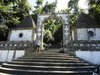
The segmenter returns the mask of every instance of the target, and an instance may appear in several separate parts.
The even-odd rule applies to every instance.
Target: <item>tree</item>
[[[79,9],[78,6],[78,1],[80,0],[70,0],[68,3],[68,7],[67,12],[69,15],[69,21],[70,25],[73,25],[71,26],[75,25],[76,20],[79,14],[78,9]]]
[[[45,0],[37,0],[36,2],[37,6],[35,6],[36,10],[32,12],[35,12],[33,13],[37,15],[38,14],[42,14],[43,8],[42,4],[43,6],[43,1]]]
[[[99,25],[100,23],[100,0],[89,0],[89,15],[96,20]]]
[[[0,6],[1,10],[0,8],[1,11],[2,9],[3,13],[2,15],[6,18],[4,19],[8,19],[7,25],[8,24],[9,25],[10,24],[15,25],[19,24],[16,22],[19,21],[23,20],[24,17],[29,14],[29,12],[31,9],[27,1],[28,0],[2,0],[2,2],[0,2]]]
[[[54,12],[57,4],[57,0],[55,2],[49,3],[47,1],[43,8],[43,13],[50,13]]]
[[[58,34],[62,36],[62,34],[57,33],[62,27],[63,23],[61,18],[56,16],[55,14],[52,14],[50,17],[45,19],[44,24],[44,30],[45,28],[44,35],[44,42],[48,44],[49,43],[55,43],[56,44],[62,40],[57,40],[57,38]],[[61,32],[60,31],[60,33],[61,33]],[[61,37],[60,36],[60,38],[61,38]]]
[[[70,0],[68,3],[68,7],[67,12],[69,16],[69,20],[70,28],[70,32],[71,40],[73,40],[72,35],[72,33],[73,31],[75,36],[76,34],[76,23],[79,13],[78,9],[79,11],[78,5],[78,1],[80,0]]]
[[[44,14],[50,13],[54,11],[55,11],[56,6],[57,2],[57,0],[55,2],[49,3],[47,2],[49,1],[46,2],[44,6],[43,5],[43,1],[45,0],[37,0],[36,2],[37,6],[35,6],[36,10],[32,12],[34,12],[36,14],[41,14],[46,13]]]

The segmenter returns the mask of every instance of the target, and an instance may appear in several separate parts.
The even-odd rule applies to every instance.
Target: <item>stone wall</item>
[[[14,59],[16,59],[20,57],[23,57],[25,55],[25,51],[23,50],[0,50],[0,62],[9,62]]]
[[[33,43],[29,41],[0,41],[0,62],[8,62],[14,59],[16,59],[25,55],[25,54],[31,52],[29,51],[34,52]]]

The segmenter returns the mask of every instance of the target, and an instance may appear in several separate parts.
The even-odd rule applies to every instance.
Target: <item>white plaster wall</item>
[[[14,53],[14,51],[13,50],[9,51],[7,50],[3,50],[5,51],[0,51],[0,62],[8,62],[12,60]],[[23,56],[25,53],[25,51],[20,50],[22,51],[17,50],[15,55],[15,59],[16,59]]]
[[[32,30],[12,30],[10,38],[10,41],[31,41],[32,39]],[[19,36],[20,33],[23,33],[23,37],[21,39]]]
[[[96,39],[99,40],[100,40],[100,28],[96,28]]]
[[[89,38],[91,39],[89,40],[100,40],[100,28],[78,28],[77,31],[77,36],[78,40],[88,40],[89,39],[87,33],[89,31],[93,31],[94,32],[94,36]]]
[[[83,28],[79,29],[77,29],[77,36],[78,40],[87,40],[88,39],[87,34],[87,29]]]
[[[77,57],[78,57],[85,60],[94,64],[99,64],[100,66],[100,51],[76,51],[75,53]]]

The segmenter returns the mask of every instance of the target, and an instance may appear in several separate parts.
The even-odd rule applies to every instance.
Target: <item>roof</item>
[[[17,28],[35,28],[35,24],[34,21],[30,15],[29,15],[25,17],[20,24],[15,27]]]
[[[78,18],[77,20],[76,27],[79,28],[100,28],[100,24],[99,26],[96,21],[88,15],[83,13],[81,13]]]

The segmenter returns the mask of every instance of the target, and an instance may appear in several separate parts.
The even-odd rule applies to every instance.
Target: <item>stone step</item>
[[[11,75],[11,74],[22,75],[92,75],[92,71],[50,71],[36,70],[28,70],[14,69],[8,68],[0,67],[0,69],[2,72],[3,73],[7,73]]]
[[[53,59],[47,59],[49,60],[45,59],[17,59],[12,61],[18,61],[31,62],[70,62],[68,63],[74,62],[72,63],[77,62],[83,62],[85,61],[73,60],[61,60],[55,59],[57,60]]]
[[[28,65],[21,65],[7,64],[3,64],[2,67],[8,68],[17,69],[30,70],[41,70],[45,71],[43,70],[50,71],[67,71],[65,70],[70,71],[91,71],[95,69],[95,67],[93,66],[77,66],[79,67],[73,66],[68,67],[70,66],[61,67],[63,66],[37,66],[33,65],[35,66],[31,65],[30,66]]]
[[[45,57],[73,57],[75,56],[63,55],[28,55],[23,57],[42,57],[40,56]]]
[[[70,55],[68,54],[62,53],[58,53],[46,52],[35,52],[31,54],[28,55],[59,55],[57,56],[62,55],[64,56],[65,55]]]
[[[57,57],[64,56],[69,56],[69,54],[56,53],[52,53],[42,52],[37,53],[39,52],[34,52],[36,53],[33,53],[26,56],[26,57],[29,56],[28,57],[32,56],[30,57],[39,56],[59,56]]]
[[[30,57],[28,58],[37,57],[65,57],[74,58],[74,56],[66,55],[67,56],[59,55],[60,56],[54,55],[33,55],[29,56],[23,56],[26,57]]]
[[[51,55],[53,56],[49,55],[43,55],[39,56],[27,56],[30,57],[65,57],[74,58],[74,56],[63,56]]]
[[[13,62],[9,62],[9,64],[13,64],[24,65],[31,65],[42,66],[40,65],[45,66],[90,66],[90,64],[86,63],[81,63],[83,62],[79,63],[81,62],[77,63],[78,62],[74,63],[62,62],[29,62],[17,61],[11,61]]]
[[[64,60],[80,60],[78,58],[74,58],[66,57],[22,57],[24,58],[19,58],[23,60],[24,59],[32,59],[30,60],[35,59],[48,59],[46,60],[52,59],[57,60],[55,59]]]
[[[91,65],[90,64],[78,59],[79,58],[73,57],[75,56],[71,56],[68,54],[58,53],[42,52],[36,52],[34,53],[33,53],[18,59],[16,59],[10,62],[2,64],[2,66],[0,68],[0,72],[3,73],[13,75],[92,75],[92,71],[96,68],[95,67]]]
[[[47,54],[52,55],[50,54],[59,55],[68,55],[70,54],[63,53],[59,53],[47,52],[34,52],[31,54]]]
[[[10,75],[12,74],[4,73],[0,73],[0,75]]]

